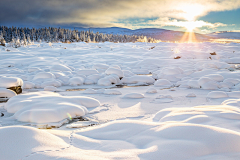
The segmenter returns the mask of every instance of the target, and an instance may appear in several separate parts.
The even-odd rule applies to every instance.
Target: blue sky
[[[0,0],[0,25],[15,26],[37,27],[48,26],[61,26],[84,27],[122,27],[131,29],[146,28],[159,28],[183,31],[194,31],[200,33],[206,33],[218,31],[225,31],[240,30],[240,0],[20,0]]]

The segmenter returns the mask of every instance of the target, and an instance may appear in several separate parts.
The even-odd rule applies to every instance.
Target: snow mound
[[[85,94],[97,94],[97,91],[93,89],[89,88],[90,89],[86,89],[85,91],[82,92]]]
[[[27,81],[24,81],[23,85],[23,89],[31,89],[35,87],[35,84],[31,82]]]
[[[109,66],[105,64],[104,64],[96,64],[92,66],[94,67],[93,68],[97,70],[99,69],[102,70],[100,69],[105,70],[109,68]]]
[[[5,104],[5,109],[10,113],[14,113],[13,117],[18,120],[24,122],[43,123],[58,122],[64,119],[69,118],[75,117],[82,116],[88,113],[88,111],[86,108],[99,106],[100,104],[98,100],[92,98],[79,96],[62,96],[58,94],[52,92],[48,92],[44,91],[46,92],[41,92],[24,94],[13,97]]]
[[[224,77],[222,75],[218,74],[210,74],[203,77],[207,77],[215,81],[220,82],[224,80]]]
[[[18,159],[22,159],[26,156],[32,154],[30,153],[35,152],[45,150],[56,150],[60,148],[63,148],[68,147],[68,144],[58,137],[45,131],[33,128],[34,127],[18,126],[12,126],[8,127],[0,127],[0,146],[1,150],[0,151],[1,159],[10,160]]]
[[[240,98],[240,91],[232,91],[234,92],[229,92],[227,93],[229,97],[234,98]]]
[[[56,87],[52,86],[45,86],[44,89],[44,91],[57,91],[58,89]]]
[[[149,70],[145,69],[135,69],[131,71],[135,74],[149,74],[151,72]]]
[[[154,88],[150,88],[145,92],[148,93],[157,93],[157,90]]]
[[[144,98],[144,95],[139,93],[128,93],[130,94],[126,94],[123,98],[128,98],[133,99]]]
[[[173,85],[169,80],[165,79],[161,79],[157,80],[154,84],[155,87],[159,87],[168,88],[172,87]]]
[[[120,83],[120,80],[118,76],[114,74],[110,75],[109,75],[105,77],[98,80],[98,85],[103,86],[111,86],[111,85]]]
[[[0,98],[9,98],[13,97],[17,95],[14,91],[8,89],[2,88],[0,88]]]
[[[220,88],[220,85],[216,82],[214,81],[210,81],[205,83],[201,86],[202,89],[211,90],[216,90]]]
[[[151,103],[168,103],[173,102],[173,97],[170,95],[160,95],[156,97]]]
[[[124,121],[114,121],[104,125],[102,125],[93,129],[89,129],[76,132],[77,135],[87,137],[83,139],[84,138],[75,139],[74,142],[75,143],[81,140],[80,148],[85,147],[89,150],[93,146],[100,148],[101,152],[105,152],[111,150],[112,153],[115,153],[118,158],[124,159],[128,159],[130,152],[134,159],[157,159],[166,159],[173,160],[177,159],[181,160],[186,159],[195,159],[200,157],[209,156],[214,159],[220,154],[234,155],[240,152],[240,134],[234,131],[217,127],[194,124],[177,123],[161,124],[151,122],[135,121],[126,120]],[[84,141],[90,143],[89,146],[84,145]],[[106,147],[101,147],[103,142]],[[117,151],[122,150],[121,154]],[[222,145],[218,145],[220,141]],[[127,152],[129,154],[122,154]]]
[[[228,94],[226,92],[222,91],[212,91],[208,93],[207,97],[210,98],[224,98],[228,97]]]
[[[108,75],[115,74],[120,78],[122,78],[124,75],[122,70],[115,68],[111,67],[109,68],[104,72]]]
[[[46,81],[41,84],[41,88],[45,88],[43,87],[49,86],[60,87],[62,85],[60,81],[58,80],[57,80],[53,79],[55,80]]]
[[[69,72],[73,71],[68,67],[64,65],[60,64],[56,64],[58,65],[54,65],[49,69],[52,71],[71,71]]]
[[[96,84],[98,81],[102,76],[98,74],[92,74],[94,75],[90,75],[87,77],[86,78],[84,81],[84,84]]]
[[[187,84],[190,88],[199,89],[200,87],[200,86],[197,80],[189,80],[188,82],[187,80]]]
[[[128,70],[122,70],[124,74],[124,77],[130,77],[135,75],[135,74]]]
[[[84,81],[84,78],[80,77],[72,77],[74,78],[70,78],[69,81],[69,85],[74,86],[83,85]]]
[[[33,80],[36,80],[41,79],[39,80],[44,79],[55,79],[56,78],[54,74],[50,72],[41,72],[37,73],[34,77]]]
[[[0,88],[8,88],[18,86],[22,86],[23,84],[23,80],[19,78],[15,77],[0,77]]]
[[[190,93],[185,96],[187,97],[195,97],[197,96],[193,93]]]
[[[31,72],[41,71],[41,69],[37,67],[30,67],[32,68],[28,68],[28,72],[32,73]]]
[[[120,91],[111,89],[106,89],[103,93],[103,94],[110,95],[121,95],[122,93]]]
[[[223,82],[227,83],[231,83],[235,85],[239,84],[240,82],[240,80],[238,79],[232,78],[228,78],[223,81]]]
[[[121,81],[122,83],[127,84],[134,84],[139,83],[152,84],[156,81],[151,77],[144,75],[134,75],[136,76],[126,77],[122,78]]]
[[[96,70],[92,69],[85,69],[83,70],[78,70],[75,72],[79,75],[83,75],[87,76],[95,74],[96,74],[100,73]]]

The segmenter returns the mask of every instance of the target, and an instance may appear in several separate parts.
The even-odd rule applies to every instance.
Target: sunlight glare
[[[201,15],[201,13],[202,15],[204,11],[204,7],[202,5],[196,4],[192,4],[190,5],[184,5],[180,7],[183,12],[183,16],[186,20],[190,21],[194,21],[196,18],[196,17]]]

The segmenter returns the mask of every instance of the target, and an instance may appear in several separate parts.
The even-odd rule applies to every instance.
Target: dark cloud
[[[65,24],[74,24],[80,26],[88,26],[92,27],[99,26],[115,26],[121,24],[116,22],[120,19],[122,20],[130,18],[138,18],[161,17],[168,17],[184,19],[181,13],[185,12],[183,6],[189,5],[196,4],[203,7],[203,11],[196,16],[202,16],[211,11],[218,11],[235,9],[240,7],[240,0],[220,0],[201,0],[203,1],[195,0],[0,0],[0,25],[15,24],[41,25],[48,24],[54,25]]]

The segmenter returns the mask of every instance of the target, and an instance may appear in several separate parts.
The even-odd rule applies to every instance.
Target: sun
[[[203,6],[199,4],[187,4],[189,5],[184,5],[180,6],[180,8],[182,11],[182,17],[188,21],[194,21],[196,18],[204,13],[204,6]]]

